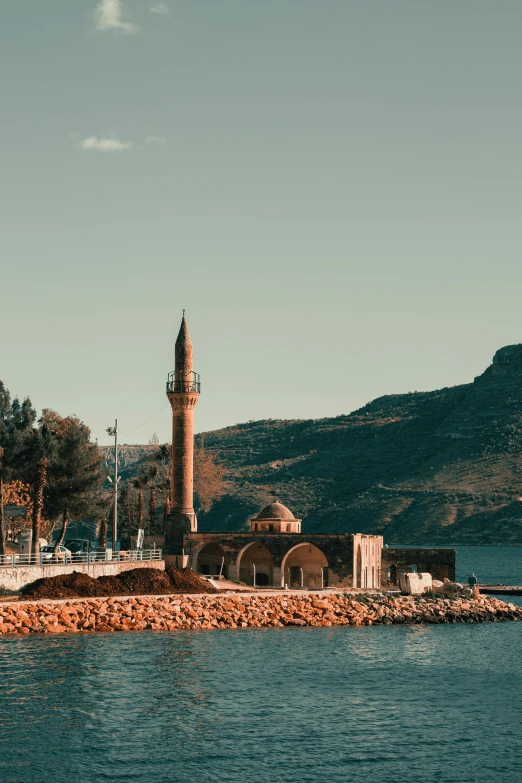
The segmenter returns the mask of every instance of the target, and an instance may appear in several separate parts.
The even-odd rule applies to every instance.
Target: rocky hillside
[[[242,530],[248,517],[273,497],[279,499],[303,519],[303,530],[381,533],[387,542],[449,544],[522,544],[522,344],[500,348],[488,369],[471,383],[437,391],[380,397],[354,413],[328,419],[299,421],[270,420],[245,423],[204,434],[206,448],[211,449],[228,470],[227,494],[205,514],[199,514],[200,529]]]

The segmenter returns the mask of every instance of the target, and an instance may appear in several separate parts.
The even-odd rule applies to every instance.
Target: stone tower
[[[172,410],[171,501],[171,508],[167,522],[165,549],[166,555],[178,555],[182,553],[184,533],[197,531],[197,521],[193,506],[193,468],[194,446],[194,410],[200,394],[200,376],[193,372],[193,346],[184,314],[175,346],[175,370],[169,374],[166,389]]]

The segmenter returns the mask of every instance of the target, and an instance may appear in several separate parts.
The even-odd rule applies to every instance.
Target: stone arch
[[[215,542],[207,542],[197,549],[193,556],[194,570],[205,575],[213,575],[217,576],[221,573],[225,578],[228,577],[228,570],[229,562],[225,551],[219,543]]]
[[[291,587],[320,588],[328,585],[328,561],[323,552],[314,544],[303,542],[292,547],[286,552],[281,565],[281,574],[283,583]]]
[[[265,587],[273,584],[274,568],[273,558],[271,553],[266,546],[257,541],[252,541],[241,549],[237,556],[236,565],[239,581],[244,582],[246,584],[261,587]]]

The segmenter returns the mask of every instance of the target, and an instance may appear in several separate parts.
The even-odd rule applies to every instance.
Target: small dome
[[[295,520],[294,516],[290,510],[282,504],[278,502],[272,502],[263,508],[254,519],[257,520]]]

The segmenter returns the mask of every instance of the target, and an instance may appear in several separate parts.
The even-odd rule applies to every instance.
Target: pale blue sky
[[[171,430],[168,407],[140,426],[167,403],[164,387],[183,306],[194,341],[195,367],[202,375],[203,391],[196,413],[198,431],[258,418],[312,418],[346,413],[383,394],[431,389],[469,381],[485,369],[497,347],[522,341],[521,188],[522,102],[522,2],[498,0],[134,0],[3,0],[0,4],[1,173],[0,182],[1,333],[0,376],[14,395],[30,395],[35,405],[81,416],[104,444],[104,430],[117,415],[125,442],[146,442],[154,430],[166,441]]]

